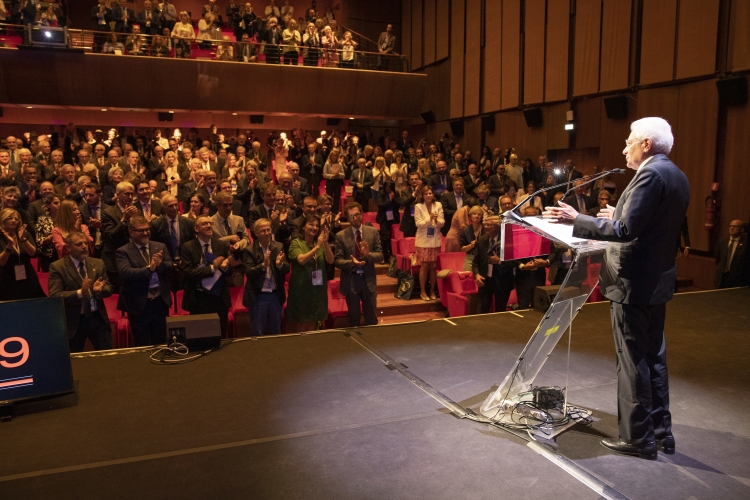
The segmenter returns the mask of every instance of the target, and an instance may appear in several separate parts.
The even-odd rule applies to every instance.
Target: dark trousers
[[[111,339],[112,331],[109,323],[105,321],[99,312],[92,312],[90,316],[86,316],[81,314],[76,333],[69,341],[70,352],[83,352],[85,341],[89,338],[95,350],[105,350],[112,349],[112,343]]]
[[[207,314],[216,313],[219,315],[222,338],[227,338],[228,314],[229,308],[224,302],[221,296],[217,296],[207,292],[198,291],[196,294],[196,303],[190,311],[190,314]]]
[[[380,235],[381,243],[384,259],[384,261],[388,261],[391,255],[391,235],[392,237],[391,227],[394,223],[391,221],[386,221],[380,224]]]
[[[267,64],[280,64],[281,51],[278,46],[271,46],[267,45],[265,48],[265,56]]]
[[[281,333],[282,311],[282,305],[279,300],[278,296],[274,293],[261,293],[256,294],[256,299],[250,312],[251,322],[251,335],[255,336],[266,335],[276,335]]]
[[[478,288],[479,306],[479,314],[489,313],[491,309],[493,296],[495,300],[495,312],[502,312],[506,311],[508,301],[514,286],[512,270],[503,271],[499,271],[496,265],[492,277],[485,277],[485,285]]]
[[[298,65],[299,52],[295,51],[291,51],[293,52],[285,52],[283,55],[284,60],[284,64],[289,65],[289,64],[294,65]]]
[[[333,198],[332,213],[337,214],[341,211],[340,206],[341,188],[343,185],[343,180],[339,179],[328,179],[326,182],[326,193]]]
[[[666,304],[640,306],[610,302],[610,308],[617,358],[618,396],[618,422],[620,439],[630,444],[641,444],[660,439],[671,433],[671,416],[669,409],[668,373],[666,362],[666,348],[663,328],[665,320]]]
[[[365,325],[375,325],[378,323],[376,310],[377,294],[369,291],[364,276],[352,272],[349,291],[346,296],[346,300],[348,311],[349,327],[360,327],[360,321],[363,311],[365,320]]]
[[[155,345],[165,343],[166,339],[166,318],[169,313],[169,308],[161,297],[157,297],[152,300],[147,300],[143,311],[139,314],[128,313],[128,317],[134,339],[135,346],[142,346]]]
[[[515,277],[517,300],[519,309],[527,309],[531,307],[533,303],[535,287],[540,286],[544,286],[546,274],[543,268],[533,271],[526,271],[518,270]]]

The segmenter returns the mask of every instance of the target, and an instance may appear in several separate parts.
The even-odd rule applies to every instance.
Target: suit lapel
[[[66,256],[66,268],[68,272],[74,280],[80,285],[82,284],[82,279],[72,260],[71,256]],[[87,270],[88,273],[88,267]]]

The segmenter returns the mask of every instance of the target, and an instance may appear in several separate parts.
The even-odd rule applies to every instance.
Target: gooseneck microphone
[[[573,187],[566,191],[560,199],[561,200],[565,198],[572,192],[577,188],[582,186],[593,182],[610,174],[624,174],[626,171],[626,169],[621,168],[617,168],[609,171],[602,172],[594,176],[578,185]],[[559,207],[559,199],[557,205]]]

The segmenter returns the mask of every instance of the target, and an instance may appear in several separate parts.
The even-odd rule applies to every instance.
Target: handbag
[[[415,284],[415,278],[411,273],[399,272],[398,275],[398,286],[396,291],[394,295],[395,298],[403,300],[410,300]]]
[[[396,258],[393,254],[389,260],[389,266],[386,275],[389,277],[394,278],[398,278],[398,274],[399,274],[398,268],[396,264]]]

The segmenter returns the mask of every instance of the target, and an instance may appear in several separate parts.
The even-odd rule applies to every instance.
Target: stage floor
[[[582,499],[603,497],[574,476],[581,471],[606,488],[602,496],[663,499],[750,498],[750,423],[742,416],[750,410],[750,289],[680,294],[667,307],[667,336],[676,454],[653,462],[613,454],[599,444],[601,437],[617,435],[615,357],[607,303],[585,305],[573,326],[569,402],[592,409],[597,420],[590,427],[576,426],[557,438],[557,453],[572,463],[573,475],[527,445],[527,441],[507,432],[451,415],[449,411],[342,331],[244,340],[189,364],[169,366],[150,365],[148,353],[140,352],[73,359],[76,395],[18,406],[15,420],[0,425],[0,497],[4,499],[71,498],[257,498],[348,499],[529,498]],[[492,388],[504,378],[542,316],[537,312],[506,313],[357,329],[364,339],[457,403],[476,409]],[[567,338],[563,337],[534,384],[564,385]]]

